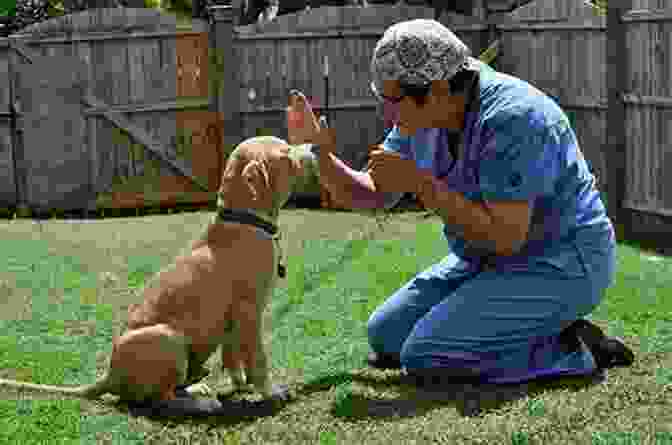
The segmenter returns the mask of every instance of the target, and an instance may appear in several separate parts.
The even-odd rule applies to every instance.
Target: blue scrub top
[[[590,253],[610,250],[615,244],[613,228],[589,168],[567,116],[554,100],[525,81],[496,71],[478,60],[470,58],[471,69],[478,72],[479,79],[467,98],[469,103],[463,132],[454,138],[460,154],[455,160],[449,149],[451,131],[447,129],[420,129],[413,137],[401,137],[397,125],[388,132],[384,142],[384,149],[400,153],[403,157],[415,160],[418,167],[428,169],[453,190],[461,192],[470,200],[504,201],[509,200],[528,200],[533,209],[528,241],[515,256],[494,258],[496,265],[526,271],[542,264],[564,276],[584,276]],[[444,226],[444,234],[453,252],[469,262],[479,261],[485,253],[472,248],[448,226]]]

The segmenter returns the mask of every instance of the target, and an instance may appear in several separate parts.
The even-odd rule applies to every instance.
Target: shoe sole
[[[373,352],[368,355],[367,362],[369,366],[374,368],[383,370],[396,369],[401,369],[402,367],[401,362],[397,359],[387,356],[383,355],[381,356],[374,352]]]
[[[601,347],[605,350],[608,355],[608,359],[604,360],[606,361],[605,368],[620,367],[627,367],[633,365],[635,356],[633,352],[627,347],[622,339],[618,337],[608,337],[602,341]]]

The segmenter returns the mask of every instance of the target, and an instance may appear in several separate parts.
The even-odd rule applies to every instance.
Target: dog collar
[[[252,225],[263,230],[271,236],[275,236],[278,232],[278,227],[274,224],[264,220],[256,215],[247,211],[218,208],[218,217],[223,221]]]
[[[278,227],[274,224],[266,221],[254,214],[243,210],[235,210],[223,208],[219,208],[217,211],[218,220],[226,222],[233,222],[251,225],[261,229],[275,239],[280,238]],[[280,262],[278,265],[278,274],[280,278],[284,278],[286,275],[286,267]]]

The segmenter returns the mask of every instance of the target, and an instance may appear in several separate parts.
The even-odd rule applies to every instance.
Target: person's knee
[[[381,350],[382,346],[382,340],[384,337],[382,318],[378,316],[375,311],[370,317],[367,323],[367,334],[369,343],[372,349],[377,352],[385,352]]]
[[[405,337],[403,329],[400,330],[399,321],[391,317],[387,316],[382,312],[375,312],[370,318],[367,324],[368,341],[371,348],[374,352],[381,354],[389,354],[398,355]]]

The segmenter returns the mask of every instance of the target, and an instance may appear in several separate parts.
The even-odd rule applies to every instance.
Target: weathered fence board
[[[15,204],[17,199],[15,178],[13,148],[15,144],[14,140],[16,133],[12,128],[10,97],[11,91],[9,87],[10,77],[9,51],[7,47],[0,46],[0,207],[9,207]]]
[[[672,9],[672,1],[668,0],[631,0],[631,9],[636,10],[644,10],[667,9]]]
[[[79,100],[81,89],[81,62],[77,58],[61,54],[53,56],[58,58],[60,64],[54,64],[52,59],[47,57],[35,59],[30,63],[18,64],[13,67],[17,70],[19,82],[15,85],[23,113],[23,150],[19,157],[23,161],[20,166],[20,173],[16,176],[21,179],[26,200],[39,207],[48,206],[51,202],[60,208],[70,202],[86,202],[90,197],[86,147],[81,144],[83,132],[81,114],[83,104]]]
[[[151,10],[119,8],[94,10],[50,20],[29,28],[13,39],[24,43],[13,51],[18,61],[24,51],[37,60],[35,66],[61,65],[67,70],[71,69],[61,60],[66,55],[82,65],[81,85],[76,98],[68,98],[79,108],[70,110],[77,117],[69,116],[76,131],[68,136],[59,121],[60,116],[51,118],[48,127],[27,115],[27,123],[42,129],[25,131],[14,149],[19,153],[26,184],[24,195],[14,197],[16,203],[40,209],[54,207],[65,209],[110,206],[114,207],[172,203],[179,201],[207,203],[211,201],[218,186],[220,172],[211,167],[221,165],[221,149],[216,142],[190,144],[209,129],[220,129],[216,113],[209,112],[208,87],[208,37],[206,32],[178,31],[174,19]],[[29,167],[33,162],[45,167],[72,169],[77,173],[62,178],[62,187],[44,189],[41,170]],[[20,95],[51,105],[59,99],[58,92],[24,88]],[[44,138],[45,132],[51,134],[53,150],[45,151],[35,138]],[[64,189],[69,183],[90,192],[68,197]],[[65,155],[74,145],[82,152],[74,157]],[[9,109],[3,117],[12,117]],[[199,110],[205,113],[193,118]],[[37,189],[43,192],[38,198]]]
[[[626,31],[625,39],[626,45],[625,87],[627,93],[624,98],[626,114],[626,183],[623,199],[623,205],[626,209],[668,216],[672,216],[672,179],[666,173],[672,165],[670,145],[672,141],[672,135],[669,130],[670,124],[672,97],[672,46],[670,36],[672,29],[672,10],[663,11],[631,11],[623,17]]]

